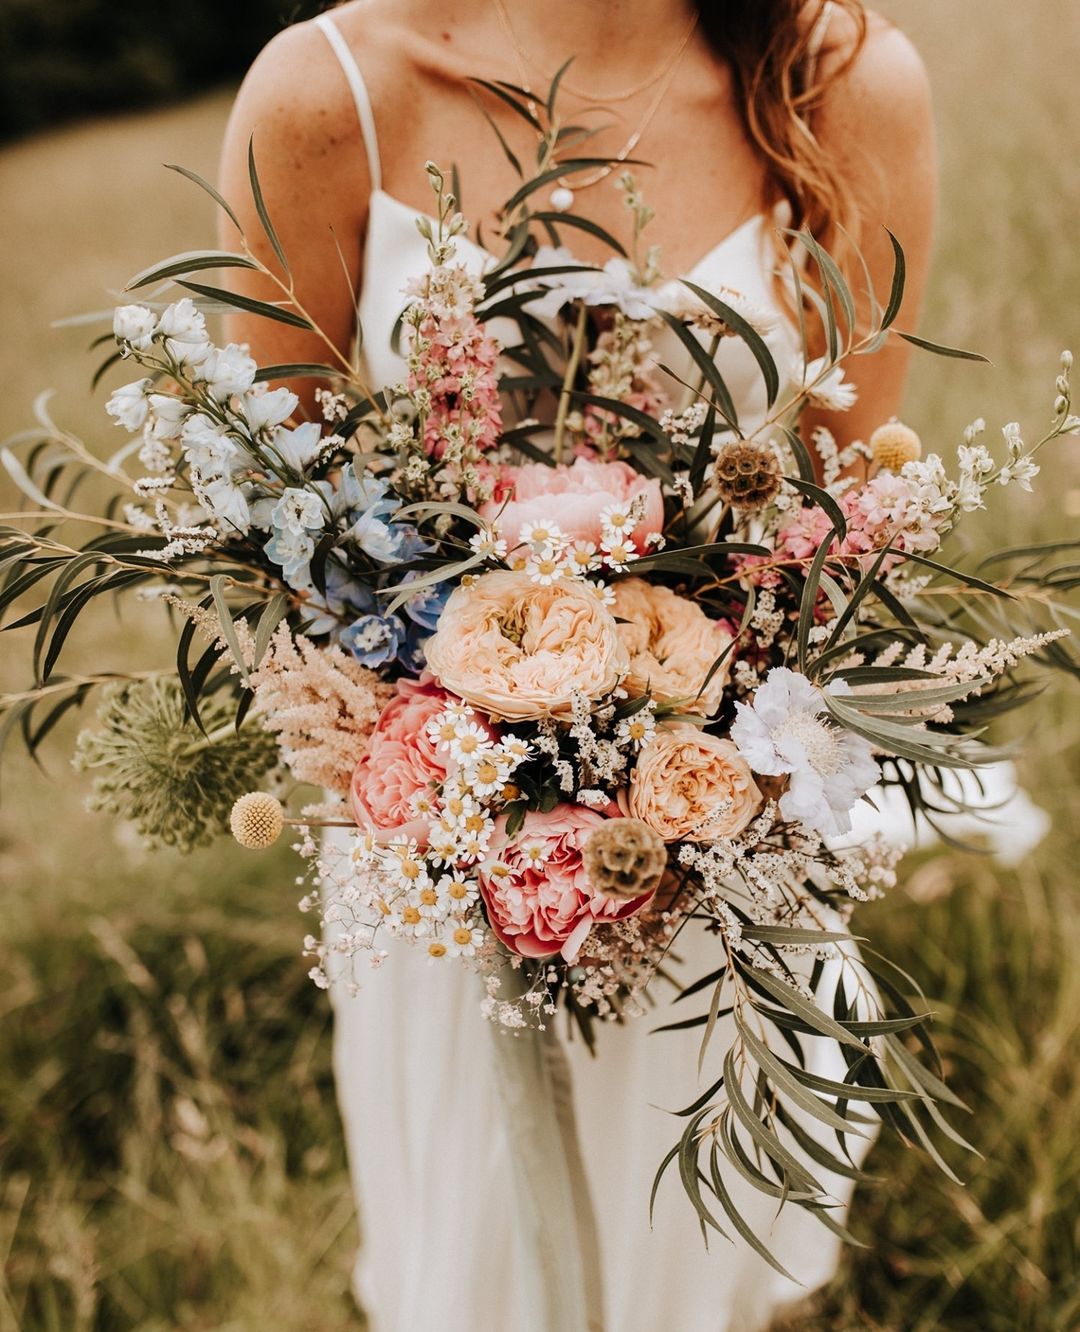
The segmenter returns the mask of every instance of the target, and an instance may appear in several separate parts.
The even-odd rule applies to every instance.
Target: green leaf
[[[271,381],[304,378],[331,378],[340,373],[332,367],[321,363],[286,363],[260,367],[254,377],[256,383]]]
[[[734,1060],[734,1052],[729,1050],[724,1063],[724,1084],[729,1103],[735,1114],[764,1153],[778,1165],[790,1178],[795,1187],[801,1192],[825,1195],[825,1190],[810,1173],[806,1166],[785,1147],[776,1134],[771,1131],[753,1111],[740,1084]]]
[[[666,311],[659,311],[661,317],[678,338],[691,357],[711,391],[718,412],[733,429],[738,429],[738,414],[733,398],[720,372],[715,359],[693,331],[683,321]]]
[[[776,1088],[807,1113],[838,1132],[858,1136],[867,1136],[858,1126],[840,1114],[803,1085],[789,1070],[789,1066],[771,1051],[736,1014],[736,1027],[759,1067],[763,1070]]]
[[[890,297],[880,325],[881,329],[888,329],[895,321],[902,305],[906,282],[906,261],[903,249],[894,234],[886,228],[894,252],[894,269]]]
[[[247,257],[230,251],[187,251],[141,271],[128,280],[124,289],[131,291],[175,276],[197,271],[230,268],[258,269],[258,265]]]
[[[798,664],[801,672],[808,674],[809,636],[815,621],[815,610],[825,562],[828,560],[834,534],[830,532],[824,539],[816,552],[802,589],[796,635]]]
[[[766,1263],[788,1281],[799,1285],[798,1280],[787,1270],[772,1253],[742,1216],[733,1201],[724,1183],[719,1168],[714,1168],[711,1172],[711,1181],[713,1189],[725,1213],[740,1236]]]
[[[988,358],[981,354],[937,344],[912,334],[897,330],[897,335],[907,342],[917,347],[943,357],[959,359],[987,364],[991,364]]]
[[[175,164],[166,164],[166,169],[176,172],[193,182],[206,192],[225,212],[241,235],[243,235],[243,229],[235,212],[214,186],[197,173],[183,166]]]
[[[752,975],[755,985],[760,986],[785,1009],[799,1017],[816,1032],[864,1054],[867,1047],[848,1028],[827,1015],[815,1004],[785,982],[769,973],[753,967],[747,969],[747,974]]]
[[[569,213],[545,212],[535,212],[531,214],[531,221],[573,228],[587,233],[595,237],[620,256],[627,257],[627,250],[610,232],[589,219]]]
[[[290,271],[288,261],[272,223],[266,205],[257,171],[254,150],[254,134],[249,138],[248,153],[248,165],[251,190],[256,209],[266,237],[287,275]]]
[[[231,581],[227,575],[219,574],[211,577],[210,582],[211,594],[223,636],[245,686],[250,687],[250,679],[247,664],[242,653],[236,632],[232,612],[225,598],[225,589]]]
[[[220,303],[229,308],[241,310],[291,326],[311,331],[314,327],[308,319],[278,305],[245,296],[220,288],[187,281],[179,281],[177,285],[196,294]]]
[[[253,656],[250,669],[257,668],[264,657],[275,629],[288,612],[290,601],[289,595],[284,592],[279,592],[267,602],[259,617],[256,629]]]
[[[832,522],[838,539],[842,542],[847,534],[847,524],[842,510],[833,496],[815,483],[789,476],[784,479],[796,489],[809,497],[816,506],[824,510]]]

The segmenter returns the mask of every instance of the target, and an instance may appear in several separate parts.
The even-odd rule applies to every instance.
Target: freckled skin
[[[353,98],[334,54],[319,29],[302,22],[281,33],[262,53],[241,88],[226,136],[220,181],[262,259],[276,265],[248,195],[247,148],[252,132],[265,197],[288,256],[299,298],[336,347],[345,351],[352,337],[371,184]],[[334,21],[359,61],[373,103],[386,191],[419,212],[432,206],[422,163],[430,159],[459,169],[469,219],[491,234],[495,207],[516,188],[516,178],[476,105],[475,77],[521,82],[522,75],[490,0],[355,0],[333,9]],[[871,14],[868,37],[851,70],[831,86],[811,128],[849,184],[864,225],[862,247],[879,297],[892,282],[892,250],[886,226],[906,248],[909,284],[898,327],[914,328],[927,272],[936,192],[935,156],[929,93],[920,59],[898,30]],[[639,184],[658,211],[647,238],[660,245],[668,273],[686,272],[725,235],[761,207],[766,167],[741,125],[731,72],[699,36],[685,50],[675,79],[635,151]],[[605,0],[547,0],[521,16],[537,63],[553,72],[572,50],[580,84],[608,89],[631,86],[656,63],[657,31],[679,30],[686,0],[634,0],[638,42],[610,41],[614,11]],[[827,424],[843,447],[899,411],[909,349],[902,344],[863,361],[858,368],[859,403],[849,413],[807,412],[804,429]],[[325,361],[327,346],[312,333],[238,314],[229,323],[229,337],[248,342],[261,363]],[[636,102],[612,104],[598,121],[596,108],[570,97],[565,113],[605,126],[592,142],[598,151],[618,152],[645,112]],[[618,190],[599,185],[582,194],[582,212],[616,235],[627,239],[628,218]],[[838,11],[831,24],[820,63],[823,75],[843,65],[852,39],[851,20]],[[484,105],[523,157],[531,151],[530,130],[492,97]],[[258,299],[277,299],[281,293],[258,275],[232,273],[237,288]],[[592,236],[574,238],[587,262],[607,257]],[[293,385],[309,405],[315,388],[310,380]],[[238,237],[225,221],[222,244],[232,250]]]

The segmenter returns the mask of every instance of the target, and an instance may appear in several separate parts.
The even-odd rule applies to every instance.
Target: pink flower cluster
[[[429,312],[415,327],[407,386],[410,393],[425,390],[430,396],[430,408],[425,422],[424,445],[430,455],[442,459],[451,438],[459,438],[466,447],[482,452],[496,446],[503,428],[496,367],[500,349],[499,343],[489,335],[484,325],[472,313],[456,313],[440,316]]]
[[[924,485],[907,476],[883,471],[864,485],[850,489],[838,500],[848,528],[843,542],[833,538],[829,552],[839,557],[858,557],[876,553],[889,543],[898,550],[934,551],[940,543],[939,524],[950,508],[937,487]],[[832,531],[832,522],[822,507],[807,505],[800,510],[796,519],[778,532],[774,554],[768,557],[749,556],[739,563],[743,569],[786,559],[810,560]],[[776,586],[781,580],[776,569],[767,569],[757,579],[763,586]],[[900,559],[891,555],[883,561],[882,572],[888,572]]]
[[[583,853],[590,834],[605,822],[605,815],[576,804],[563,803],[546,813],[530,811],[513,837],[507,835],[507,816],[489,819],[473,798],[457,794],[449,802],[461,807],[457,812],[488,827],[480,832],[484,847],[454,865],[453,854],[440,851],[437,806],[461,775],[460,767],[432,733],[432,722],[460,701],[428,680],[398,682],[395,695],[385,707],[353,774],[351,794],[355,820],[384,846],[411,848],[440,858],[444,872],[476,880],[492,931],[510,951],[529,958],[560,955],[573,962],[594,924],[623,920],[650,902],[652,892],[627,901],[612,899],[591,888],[584,870]],[[472,738],[497,744],[503,737],[476,713]]]
[[[645,477],[624,461],[604,462],[580,455],[571,464],[552,467],[537,462],[499,468],[492,500],[480,506],[479,513],[487,522],[495,522],[511,550],[522,541],[522,528],[539,522],[554,523],[568,540],[600,544],[604,535],[604,513],[614,508],[639,503],[642,515],[630,534],[635,544],[642,548],[664,528],[664,504],[659,480]]]

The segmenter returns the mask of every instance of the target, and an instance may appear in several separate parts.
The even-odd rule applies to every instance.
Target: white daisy
[[[507,543],[494,529],[483,528],[475,533],[469,540],[469,544],[474,553],[488,559],[505,559],[507,552]]]
[[[561,580],[566,572],[566,565],[557,548],[549,544],[544,546],[538,551],[534,550],[525,565],[525,571],[532,581],[542,586],[549,586]]]
[[[484,942],[484,931],[466,923],[459,923],[451,928],[447,929],[442,937],[446,945],[448,955],[454,957],[473,957]]]
[[[450,874],[441,876],[436,886],[444,911],[455,916],[463,916],[478,899],[479,893],[477,884],[458,870]]]

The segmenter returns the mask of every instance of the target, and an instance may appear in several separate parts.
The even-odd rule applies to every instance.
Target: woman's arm
[[[292,283],[296,298],[331,343],[308,331],[239,312],[227,317],[227,338],[248,344],[260,365],[309,362],[340,364],[336,357],[347,357],[355,328],[355,295],[359,282],[370,184],[364,146],[351,94],[325,37],[313,24],[304,23],[283,31],[260,54],[241,87],[226,130],[220,177],[221,191],[236,212],[252,250],[279,278]],[[248,181],[248,148],[252,135],[259,177],[270,217],[290,265],[291,279],[283,270],[261,228]],[[282,290],[266,276],[230,269],[230,288],[260,300],[281,300]],[[235,249],[240,238],[224,214],[220,234],[223,248]],[[310,409],[316,381],[302,380],[290,385]]]
[[[887,299],[893,275],[893,250],[885,229],[891,230],[904,248],[907,265],[906,295],[897,326],[910,331],[916,327],[928,273],[937,200],[937,162],[930,93],[924,63],[901,31],[870,14],[866,41],[849,71],[837,80],[815,120],[814,129],[823,147],[834,155],[853,192],[862,222],[861,247],[880,303]],[[841,446],[855,439],[866,439],[877,426],[900,410],[911,347],[894,338],[880,353],[848,362],[846,374],[859,390],[859,401],[849,412],[837,414],[809,408],[802,420],[807,435],[819,424],[832,430]],[[840,14],[822,58],[826,76],[829,63],[843,64],[850,20]],[[858,264],[851,278],[856,295],[865,284]]]

